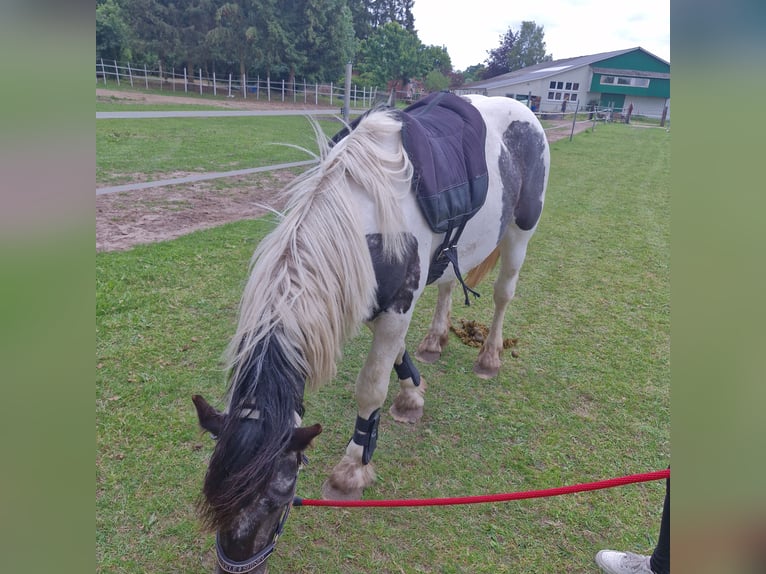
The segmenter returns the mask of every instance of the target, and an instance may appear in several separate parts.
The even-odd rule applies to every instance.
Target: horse
[[[287,518],[306,448],[321,431],[321,425],[303,426],[305,385],[314,388],[333,379],[344,344],[364,324],[373,332],[370,351],[356,380],[357,415],[353,437],[321,489],[323,498],[356,500],[376,480],[371,459],[378,441],[377,430],[393,367],[400,386],[389,412],[396,421],[415,424],[423,415],[425,385],[404,344],[416,302],[428,283],[438,286],[438,298],[429,330],[414,355],[426,363],[438,360],[448,341],[453,285],[461,283],[466,297],[500,259],[493,293],[494,317],[473,369],[480,378],[492,378],[500,371],[504,312],[515,293],[519,273],[542,212],[549,173],[550,156],[546,136],[536,116],[522,104],[507,97],[435,96],[472,117],[464,125],[435,123],[423,131],[430,107],[407,110],[371,109],[330,141],[315,125],[320,148],[319,162],[286,187],[288,202],[277,224],[256,247],[239,308],[238,325],[227,351],[227,407],[220,413],[199,395],[193,396],[200,426],[217,438],[205,478],[198,508],[203,525],[216,532],[217,572],[263,572]],[[434,178],[446,186],[447,196],[414,194],[419,185]],[[418,157],[417,141],[430,138],[452,141],[452,148],[435,148]],[[463,200],[452,194],[459,187],[472,196],[458,217],[450,205]],[[460,186],[442,175],[457,168]],[[479,153],[476,162],[461,156]],[[459,267],[470,270],[464,280]]]

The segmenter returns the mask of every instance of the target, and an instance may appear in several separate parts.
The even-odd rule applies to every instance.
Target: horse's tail
[[[499,258],[500,252],[500,246],[497,246],[484,261],[469,271],[465,278],[466,285],[471,288],[475,288],[495,266]]]

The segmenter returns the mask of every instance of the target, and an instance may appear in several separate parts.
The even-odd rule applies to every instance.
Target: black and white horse
[[[332,141],[320,138],[321,162],[288,186],[289,202],[279,224],[259,245],[253,257],[252,270],[241,301],[238,327],[229,349],[230,383],[227,408],[220,414],[199,397],[193,397],[201,425],[218,437],[204,482],[201,517],[217,534],[219,569],[234,573],[262,570],[285,521],[292,501],[303,451],[322,429],[317,425],[302,428],[304,384],[315,387],[332,379],[345,341],[365,322],[373,334],[372,347],[356,381],[357,418],[353,437],[322,489],[325,498],[359,498],[375,477],[370,459],[377,442],[377,423],[387,394],[391,369],[396,369],[400,388],[389,411],[397,421],[418,422],[423,412],[425,386],[405,348],[405,338],[416,302],[428,283],[437,284],[438,300],[431,326],[414,355],[428,363],[438,359],[447,341],[452,289],[458,280],[466,295],[499,258],[500,266],[494,289],[494,318],[473,370],[484,379],[497,375],[501,362],[503,316],[515,290],[520,268],[542,212],[550,159],[545,133],[533,113],[519,102],[503,97],[470,96],[465,98],[440,93],[403,113],[385,109],[371,111]],[[471,270],[463,279],[459,269]]]

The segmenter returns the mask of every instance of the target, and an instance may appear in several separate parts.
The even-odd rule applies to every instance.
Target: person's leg
[[[651,557],[650,563],[652,571],[656,574],[669,574],[670,570],[670,477],[666,482],[666,493],[662,515],[660,530],[657,545]]]

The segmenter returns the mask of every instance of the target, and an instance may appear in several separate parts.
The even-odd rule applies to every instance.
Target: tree
[[[182,61],[184,51],[182,46],[179,32],[176,26],[177,7],[166,0],[120,0],[120,4],[130,27],[134,38],[132,45],[133,56],[139,60],[148,61],[158,60],[162,63],[173,65]]]
[[[292,26],[288,27],[289,33],[297,39],[295,51],[302,56],[297,68],[303,75],[312,80],[335,77],[343,72],[345,64],[353,58],[355,46],[354,32],[352,15],[344,0],[302,0],[296,3],[302,5],[298,18],[292,20]]]
[[[383,85],[390,86],[394,91],[398,87],[404,87],[413,78],[422,74],[422,44],[415,34],[406,30],[399,24],[395,22],[388,22],[376,30],[365,40],[361,44],[358,56],[358,63],[357,68],[364,80],[374,85]]]
[[[539,63],[552,60],[552,56],[547,54],[544,39],[544,31],[542,26],[537,26],[534,21],[523,21],[520,30],[516,34],[510,27],[501,38],[500,46],[488,52],[489,56],[486,61],[487,65],[483,80]]]
[[[493,77],[506,73],[510,71],[509,62],[509,56],[516,40],[516,36],[510,27],[500,39],[500,45],[495,49],[488,51],[489,56],[486,61],[486,68],[484,72],[483,79],[487,79]]]
[[[267,71],[274,62],[277,53],[284,52],[284,32],[278,20],[274,18],[274,0],[231,0],[220,6],[216,12],[216,26],[207,32],[205,39],[219,57],[235,60],[239,65],[240,76],[246,76],[258,60],[265,64]]]
[[[476,64],[466,68],[462,73],[464,83],[469,83],[480,80],[485,77],[486,71],[486,67],[482,64]]]
[[[390,22],[397,22],[405,29],[414,33],[414,16],[411,11],[415,0],[348,0],[347,3],[351,12],[355,34],[358,40],[366,40],[373,31]]]
[[[452,65],[450,56],[445,46],[441,46],[429,45],[422,48],[421,52],[422,66],[425,73],[435,70],[446,76],[452,71]]]
[[[98,57],[114,60],[123,60],[131,58],[130,42],[131,38],[131,30],[120,5],[114,0],[105,0],[97,5],[96,10],[96,53]]]
[[[523,21],[520,30],[516,35],[515,40],[508,55],[508,65],[511,71],[516,70],[539,63],[552,60],[552,55],[546,53],[546,45],[544,39],[544,33],[543,26],[537,26],[534,21]]]
[[[425,88],[430,92],[445,90],[450,86],[450,79],[438,70],[434,69],[427,74],[424,83]]]

